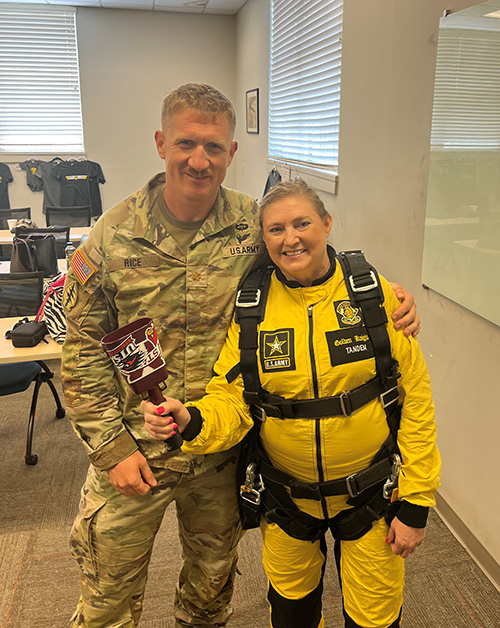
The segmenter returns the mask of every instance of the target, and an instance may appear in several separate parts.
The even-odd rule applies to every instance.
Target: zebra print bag
[[[63,273],[58,275],[53,279],[44,283],[43,300],[35,319],[38,322],[44,321],[51,337],[59,343],[63,343],[66,336],[66,321],[63,310],[62,301],[65,279],[67,274]]]

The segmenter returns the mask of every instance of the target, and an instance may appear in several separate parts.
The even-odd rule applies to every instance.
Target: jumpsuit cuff
[[[104,470],[109,469],[125,459],[138,449],[137,443],[129,432],[123,432],[112,441],[105,446],[92,452],[89,456],[91,462],[97,469]]]
[[[427,519],[429,511],[429,507],[421,506],[402,500],[401,505],[397,513],[397,518],[404,524],[414,528],[422,528],[426,527]]]
[[[195,407],[188,407],[187,409],[191,416],[191,421],[182,433],[183,440],[188,441],[192,441],[200,433],[203,424],[203,420],[200,411]]]

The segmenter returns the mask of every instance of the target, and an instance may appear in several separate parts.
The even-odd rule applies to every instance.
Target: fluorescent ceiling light
[[[500,18],[500,10],[493,12],[484,15],[484,17],[496,18]]]

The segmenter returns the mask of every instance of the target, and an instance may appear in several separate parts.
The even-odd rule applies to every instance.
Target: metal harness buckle
[[[370,276],[372,283],[365,286],[356,287],[354,283],[354,279],[352,275],[349,276],[349,281],[353,292],[364,292],[372,289],[378,287],[378,282],[375,273],[372,271],[370,271]]]
[[[256,306],[259,304],[261,295],[261,289],[245,288],[238,290],[236,300],[236,305],[243,308]]]
[[[348,492],[351,498],[355,498],[358,494],[359,496],[359,491],[356,482],[356,473],[352,474],[346,478],[346,484]]]
[[[251,412],[253,417],[256,418],[263,423],[266,421],[267,415],[264,409],[260,406],[256,405],[252,405],[251,408]]]
[[[340,404],[342,412],[345,417],[350,417],[352,414],[352,407],[351,403],[350,394],[349,392],[344,392],[339,395]]]
[[[391,473],[384,485],[382,490],[384,499],[390,499],[392,495],[393,489],[397,486],[399,473],[401,468],[402,463],[401,458],[396,452],[392,456],[392,464]]]
[[[391,400],[386,402],[384,398],[385,396],[386,395],[394,391],[394,390],[398,390],[398,385],[395,385],[395,386],[385,391],[381,394],[379,395],[379,399],[384,409],[393,403],[397,402],[399,397],[399,395],[395,397],[395,398]]]
[[[241,498],[253,505],[260,505],[261,501],[261,494],[265,489],[262,477],[260,473],[256,473],[256,462],[252,462],[247,466],[246,473],[245,483],[241,485],[239,490]]]

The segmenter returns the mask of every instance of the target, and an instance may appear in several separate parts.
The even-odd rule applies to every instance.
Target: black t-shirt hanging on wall
[[[99,189],[98,185],[105,182],[104,176],[101,167],[97,162],[87,161],[70,160],[62,162],[54,168],[52,175],[61,184],[61,197],[60,202],[61,206],[78,206],[91,205],[91,216],[99,216],[102,212],[102,207]]]
[[[43,210],[44,214],[46,206],[53,206],[57,207],[61,205],[60,200],[61,188],[60,184],[53,176],[53,172],[57,165],[64,162],[58,156],[48,162],[41,161],[34,176],[41,180],[44,193],[43,204]]]
[[[32,192],[41,191],[43,188],[43,181],[38,175],[41,162],[39,159],[31,158],[19,164],[19,165],[26,173],[26,183]]]
[[[10,169],[8,165],[4,163],[0,163],[0,209],[10,209],[10,205],[8,191],[8,184],[13,181],[13,177]]]

